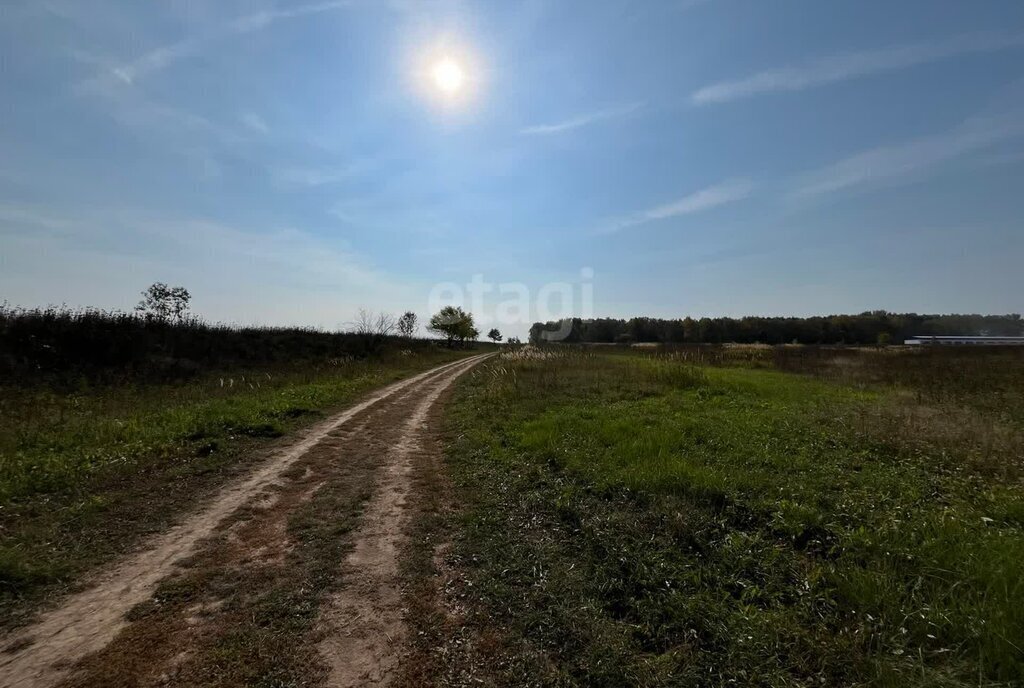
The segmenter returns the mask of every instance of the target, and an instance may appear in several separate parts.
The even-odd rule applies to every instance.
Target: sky
[[[217,322],[344,327],[360,308],[427,315],[443,300],[462,300],[482,322],[522,336],[537,316],[679,317],[853,313],[867,310],[1006,313],[1024,311],[1024,2],[1009,1],[719,0],[540,0],[469,2],[430,0],[153,1],[7,0],[0,7],[0,301],[22,306],[60,305],[131,309],[147,285],[158,280],[190,289],[195,313]],[[447,91],[434,76],[442,60],[455,65],[460,82]]]

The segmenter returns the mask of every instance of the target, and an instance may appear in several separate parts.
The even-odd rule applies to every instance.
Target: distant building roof
[[[1024,345],[1024,336],[975,336],[971,335],[957,336],[941,335],[916,335],[909,339],[905,340],[904,344],[927,344],[950,345],[960,344],[975,345]]]

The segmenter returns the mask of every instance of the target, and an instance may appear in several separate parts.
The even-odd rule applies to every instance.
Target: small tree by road
[[[137,305],[135,310],[149,319],[165,321],[179,321],[187,314],[191,297],[187,289],[181,286],[171,287],[164,283],[156,282],[142,292],[143,299]]]
[[[499,330],[497,328],[493,328],[488,332],[487,337],[495,343],[502,341],[503,337]]]
[[[464,345],[467,341],[474,340],[479,336],[479,331],[475,326],[472,314],[465,312],[461,307],[447,306],[431,317],[427,329],[431,332],[445,337],[448,346],[452,348],[457,344]]]

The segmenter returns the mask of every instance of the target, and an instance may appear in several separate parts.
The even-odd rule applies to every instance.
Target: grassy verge
[[[1024,588],[1019,571],[1024,557],[1024,507],[1019,432],[991,416],[955,405],[927,406],[906,390],[852,386],[764,369],[694,367],[674,357],[528,352],[485,363],[460,390],[451,411],[449,461],[464,508],[457,548],[472,583],[469,589],[478,628],[507,628],[490,661],[496,683],[570,685],[998,685],[1024,680]]]
[[[7,624],[17,624],[41,597],[67,588],[86,570],[132,547],[140,536],[166,528],[180,512],[213,492],[224,481],[248,468],[268,443],[350,402],[373,388],[465,354],[435,350],[377,360],[351,361],[336,365],[255,369],[174,385],[101,387],[76,394],[59,394],[44,389],[4,390],[0,397],[5,422],[0,425],[0,611]]]

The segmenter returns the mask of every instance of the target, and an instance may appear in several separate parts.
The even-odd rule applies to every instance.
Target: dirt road
[[[408,524],[416,508],[413,477],[425,457],[440,450],[435,436],[438,402],[456,378],[474,366],[483,355],[458,361],[388,386],[349,409],[307,430],[297,441],[273,454],[248,477],[224,489],[213,501],[112,568],[97,575],[90,587],[40,616],[35,623],[0,641],[0,687],[194,685],[244,685],[255,681],[317,683],[334,686],[384,685],[400,666],[405,635],[400,564]]]

